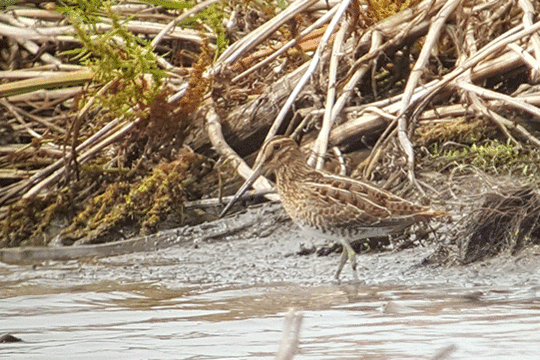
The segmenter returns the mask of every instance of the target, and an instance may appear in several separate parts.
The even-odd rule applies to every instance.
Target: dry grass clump
[[[465,264],[494,256],[504,251],[514,253],[529,245],[540,244],[540,193],[538,188],[530,186],[516,187],[504,188],[495,193],[487,194],[483,202],[466,220],[466,225],[462,234],[464,239],[461,251],[461,261]]]
[[[436,251],[426,259],[426,263],[456,265],[485,260],[500,254],[515,254],[527,247],[540,244],[540,192],[537,182],[522,178],[518,180],[515,176],[490,175],[478,170],[459,175],[454,174],[451,180],[446,179],[444,184],[437,187],[442,191],[439,195],[446,199],[447,205],[454,209],[452,217],[453,221],[441,226],[436,243]]]

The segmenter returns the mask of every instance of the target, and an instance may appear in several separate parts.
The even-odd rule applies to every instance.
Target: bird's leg
[[[342,254],[340,260],[335,276],[336,280],[339,280],[339,277],[343,267],[345,266],[343,265],[347,262],[348,256],[347,251],[345,247],[343,247]]]
[[[343,248],[342,255],[335,276],[336,279],[338,279],[343,267],[347,261],[348,260],[350,261],[352,269],[354,279],[358,281],[358,276],[356,270],[357,265],[356,260],[356,253],[349,243],[350,242],[344,241],[342,242]]]
[[[357,269],[356,257],[356,253],[349,243],[347,241],[346,243],[346,247],[347,251],[348,259],[351,264],[352,271],[355,282],[359,280],[358,277],[356,269]]]

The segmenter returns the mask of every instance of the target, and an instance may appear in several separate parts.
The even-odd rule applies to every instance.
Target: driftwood
[[[496,124],[509,139],[513,140],[512,131],[521,140],[538,147],[540,143],[536,137],[520,124],[504,118],[497,114],[497,108],[508,106],[527,112],[539,119],[537,96],[529,94],[531,100],[519,99],[519,95],[512,96],[494,92],[475,85],[497,75],[507,73],[526,66],[530,68],[532,78],[539,67],[529,52],[538,56],[538,38],[539,22],[534,23],[529,1],[520,2],[523,12],[523,22],[516,22],[512,28],[478,49],[472,46],[480,41],[470,32],[478,16],[487,22],[502,11],[509,12],[513,5],[506,1],[478,4],[470,9],[459,1],[424,1],[418,5],[380,22],[364,31],[360,37],[350,36],[341,49],[334,43],[333,54],[330,58],[330,67],[325,109],[311,109],[310,113],[319,117],[323,114],[322,127],[315,142],[309,141],[303,145],[313,150],[313,159],[319,159],[316,166],[321,168],[328,143],[336,145],[352,141],[373,130],[397,128],[397,132],[386,132],[398,136],[401,149],[406,153],[408,176],[414,181],[414,155],[409,138],[410,130],[416,119],[423,119],[422,111],[436,95],[437,101],[443,105],[430,105],[435,113],[444,113],[445,102],[452,97],[457,89],[464,91],[467,97],[482,97],[483,110],[478,109],[480,105],[478,100],[471,102],[474,108]],[[393,57],[397,50],[419,39],[427,33],[427,38],[402,94],[348,109],[346,105],[353,92],[353,88],[368,74],[373,72],[377,59],[383,55]],[[223,123],[234,123],[238,128],[249,129],[250,125],[256,123],[260,129],[271,125],[265,122],[275,117],[266,138],[274,135],[309,79],[326,78],[326,74],[315,73],[323,53],[330,52],[323,37],[316,52],[301,80],[282,84],[294,89],[282,106],[280,102],[264,101],[276,92],[275,86],[256,100],[224,119]],[[458,23],[471,39],[464,44],[458,44],[462,55],[454,69],[439,79],[421,85],[420,79],[428,73],[427,63],[448,23]],[[364,177],[369,177],[373,164],[377,162],[381,153],[378,149],[388,144],[389,138],[382,137],[365,167]],[[338,60],[353,62],[353,66],[336,81]],[[339,10],[349,6],[349,2],[342,2],[326,34],[330,33],[344,13]],[[348,28],[348,21],[344,21],[336,41],[343,41]],[[266,114],[262,117],[251,117],[254,102],[258,113]],[[340,124],[332,126],[339,115],[347,117]],[[235,138],[226,133],[224,137],[237,147]],[[336,91],[336,83],[346,82],[340,93]],[[461,113],[468,113],[467,101],[463,101]],[[217,149],[223,156],[231,156],[227,151],[221,151],[218,145]],[[525,42],[530,35],[531,42]]]
[[[329,83],[322,129],[313,146],[315,158],[322,159],[329,143],[337,145],[359,137],[368,131],[387,126],[398,119],[401,146],[407,153],[409,165],[414,160],[406,140],[407,121],[405,116],[415,104],[425,103],[436,94],[446,93],[446,97],[451,96],[453,86],[472,93],[471,87],[462,82],[448,84],[469,69],[469,82],[478,82],[498,74],[511,71],[521,66],[530,66],[532,71],[538,71],[538,65],[532,60],[540,53],[537,32],[539,24],[534,22],[533,7],[528,1],[520,1],[519,6],[524,10],[523,23],[517,23],[508,33],[513,36],[501,36],[468,58],[462,57],[459,66],[443,78],[419,86],[420,77],[426,73],[426,62],[448,22],[478,21],[474,16],[492,18],[492,13],[499,9],[512,10],[511,3],[503,1],[480,4],[470,8],[457,1],[425,1],[390,18],[384,20],[365,30],[350,27],[351,20],[342,18],[345,10],[354,8],[352,15],[364,10],[356,2],[336,4],[324,21],[334,21],[326,29],[313,59],[309,63],[271,85],[263,95],[236,109],[229,116],[221,116],[224,136],[233,148],[245,148],[247,139],[273,136],[308,80],[326,76],[315,72],[319,61],[332,59],[333,79]],[[429,30],[428,39],[407,83],[404,94],[366,104],[357,109],[359,116],[346,109],[355,85],[371,74],[381,54],[391,58],[398,49],[424,36]],[[298,1],[279,16],[253,31],[225,51],[209,72],[224,82],[228,79],[220,76],[227,67],[237,62],[292,17],[314,5],[314,1]],[[49,11],[32,12],[16,10],[3,15],[3,26],[0,30],[1,35],[31,41],[75,41],[68,26],[27,29],[16,18],[36,16],[35,21],[44,21],[59,18],[59,14]],[[127,28],[138,33],[145,27],[149,36],[155,35],[153,45],[157,46],[165,37],[201,43],[200,36],[173,27],[179,22],[211,5],[213,1],[208,1],[176,18],[155,32],[161,24],[130,21]],[[13,190],[0,194],[3,204],[11,198],[32,197],[58,180],[57,176],[38,186],[52,171],[46,169]],[[343,24],[331,57],[327,56],[327,42],[339,23]],[[194,149],[207,149],[207,138],[199,131],[197,136],[192,136],[190,144]],[[80,155],[80,164],[97,155],[110,142],[102,142],[103,146],[99,146],[86,155]],[[339,61],[353,62],[351,67],[337,79],[337,65]],[[124,125],[116,128],[117,135],[111,139],[116,141],[130,131],[131,126]],[[535,137],[520,128],[519,135],[536,144]],[[13,83],[10,87],[0,86],[0,96],[12,94]],[[20,72],[20,76],[41,78],[45,73]],[[531,33],[531,46],[519,46],[519,42]],[[132,7],[117,7],[117,10],[132,13],[141,9]],[[498,126],[505,128],[512,124],[497,119]],[[337,116],[347,115],[345,120],[334,126]],[[46,61],[61,67],[67,67],[60,61]],[[285,46],[289,48],[303,38],[299,37]],[[100,133],[101,138],[112,135],[113,131]],[[87,72],[76,81],[89,80]],[[24,99],[9,98],[12,105]],[[336,93],[336,85],[345,81],[342,88]],[[3,72],[3,77],[7,78],[14,72]],[[242,76],[249,76],[249,67]],[[104,25],[99,28],[105,31],[109,28]],[[251,68],[258,69],[261,65],[255,64]],[[53,93],[47,93],[50,102]],[[353,35],[344,41],[346,34]],[[62,168],[57,164],[54,171]],[[319,160],[317,167],[323,166]],[[78,69],[72,65],[70,70]],[[28,85],[17,83],[20,87]]]

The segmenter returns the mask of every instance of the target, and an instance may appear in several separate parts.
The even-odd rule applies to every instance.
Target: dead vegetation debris
[[[461,208],[462,215],[455,224],[444,233],[436,251],[425,262],[445,265],[465,264],[488,259],[492,257],[504,254],[516,255],[525,248],[540,244],[540,194],[537,184],[525,183],[517,184],[510,177],[492,177],[488,175],[480,176],[492,188],[484,187],[481,194],[468,194],[469,204]],[[479,181],[477,176],[464,176],[459,180],[465,182]]]
[[[97,243],[110,241],[120,238],[126,238],[135,234],[147,235],[153,233],[157,230],[163,230],[188,224],[183,209],[183,204],[191,198],[198,198],[201,194],[189,194],[193,190],[191,186],[205,176],[211,168],[206,162],[206,158],[188,149],[181,149],[176,159],[170,162],[164,162],[154,167],[151,175],[131,183],[123,182],[109,184],[104,193],[93,198],[83,211],[76,216],[71,223],[61,234],[62,243],[68,245],[76,241],[80,243]]]
[[[212,218],[202,210],[185,211],[184,203],[216,196],[215,207],[221,203],[222,187],[226,194],[233,191],[231,169],[246,177],[251,171],[245,160],[252,160],[261,143],[279,133],[295,137],[310,155],[311,165],[322,169],[331,152],[341,172],[341,153],[370,152],[361,163],[351,163],[352,175],[376,182],[408,196],[427,199],[434,205],[457,209],[470,200],[458,179],[481,172],[496,176],[513,176],[532,190],[499,190],[477,202],[467,230],[476,236],[463,245],[471,254],[496,253],[502,248],[516,249],[535,240],[537,229],[521,225],[536,219],[536,191],[533,186],[538,172],[540,101],[540,23],[538,2],[505,0],[466,2],[455,0],[370,0],[365,4],[356,0],[330,1],[189,1],[181,6],[122,3],[116,1],[78,0],[61,7],[23,1],[16,5],[8,4],[0,19],[0,107],[6,110],[0,114],[0,215],[2,246],[93,243],[115,240]],[[512,241],[507,233],[488,231],[496,217],[519,237]],[[425,181],[428,173],[436,172],[447,180]],[[262,181],[257,190],[268,191],[270,184]],[[439,253],[456,254],[451,244]],[[462,261],[484,257],[468,254]]]
[[[496,255],[504,251],[515,253],[527,246],[540,243],[540,194],[536,188],[528,187],[503,189],[499,192],[486,195],[482,204],[472,215],[466,227],[465,240],[461,252],[462,262],[466,264],[475,261],[482,260],[488,257]]]

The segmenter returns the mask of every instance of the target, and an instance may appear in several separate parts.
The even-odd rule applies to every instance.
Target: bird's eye
[[[274,150],[279,150],[281,148],[281,144],[277,143],[279,144],[274,144],[273,147]]]

